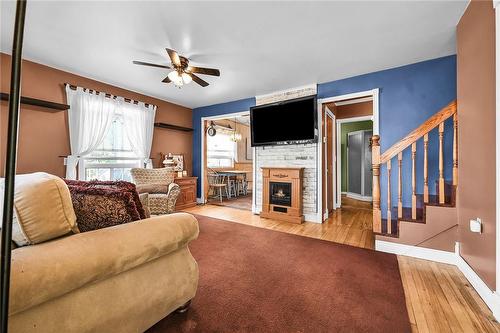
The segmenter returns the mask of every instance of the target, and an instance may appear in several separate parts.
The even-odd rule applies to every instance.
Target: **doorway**
[[[327,220],[328,216],[333,214],[336,209],[342,207],[342,196],[346,197],[347,190],[341,185],[346,183],[345,176],[347,172],[342,173],[342,161],[347,159],[347,155],[342,153],[343,141],[341,131],[341,124],[362,121],[367,121],[369,128],[362,128],[372,130],[372,135],[378,135],[378,89],[375,89],[366,91],[318,100],[318,107],[321,116],[322,142],[321,180],[322,182],[322,214],[323,220]],[[365,176],[366,180],[365,188],[371,188],[370,182],[371,168],[364,168],[370,172]],[[372,194],[368,191],[366,195],[359,195],[362,199],[369,200]],[[332,149],[329,148],[333,145]]]
[[[253,163],[253,151],[250,145],[250,119],[248,111],[241,113],[202,119],[202,125],[204,129],[202,141],[202,193],[203,199],[206,204],[252,211]]]

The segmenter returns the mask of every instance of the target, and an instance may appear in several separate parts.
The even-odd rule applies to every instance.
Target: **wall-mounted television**
[[[316,96],[309,96],[307,97],[253,107],[250,110],[251,136],[251,142],[252,146],[280,145],[293,144],[316,143],[318,139],[317,112],[317,105]]]

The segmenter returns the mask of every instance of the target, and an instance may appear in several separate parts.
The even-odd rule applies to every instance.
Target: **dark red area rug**
[[[190,248],[199,265],[200,275],[198,292],[188,312],[184,314],[172,314],[155,325],[147,332],[375,332],[411,332],[397,259],[395,255],[378,252],[295,235],[253,227],[197,215],[200,226],[200,237],[191,243]]]

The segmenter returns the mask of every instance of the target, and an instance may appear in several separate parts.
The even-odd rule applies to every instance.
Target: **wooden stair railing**
[[[398,166],[398,188],[397,219],[403,219],[403,208],[402,199],[403,195],[402,172],[403,151],[407,148],[411,146],[411,190],[412,195],[411,220],[417,220],[416,165],[416,157],[417,153],[416,142],[423,137],[424,149],[423,168],[424,184],[423,203],[429,204],[428,160],[429,132],[438,126],[439,144],[439,158],[438,169],[439,173],[438,184],[438,203],[441,205],[445,204],[444,158],[443,159],[445,121],[449,118],[453,116],[453,176],[452,185],[456,186],[458,182],[458,138],[457,105],[455,100],[432,116],[416,129],[384,152],[380,155],[380,137],[376,135],[372,137],[372,155],[373,177],[372,187],[373,207],[373,229],[375,233],[382,233],[382,217],[380,201],[380,175],[381,165],[386,164],[388,180],[387,181],[387,228],[385,233],[391,234],[392,230],[391,221],[392,217],[391,192],[391,160],[397,156]]]

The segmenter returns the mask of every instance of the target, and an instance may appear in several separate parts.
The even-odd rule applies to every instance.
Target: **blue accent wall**
[[[456,56],[453,55],[404,66],[325,83],[318,84],[318,99],[369,90],[379,88],[379,123],[381,151],[382,153],[421,124],[427,119],[456,98]],[[193,109],[193,175],[200,177],[201,157],[201,117],[220,115],[248,110],[251,106],[255,106],[255,97],[242,100]],[[431,193],[435,193],[435,182],[438,177],[437,158],[438,140],[437,129],[430,133],[429,150],[429,187]],[[452,123],[448,121],[445,128],[445,179],[451,179],[452,151]],[[420,139],[417,145],[417,193],[423,193],[423,144]],[[408,148],[404,153],[403,170],[403,185],[411,184],[411,154]],[[381,173],[381,182],[382,208],[384,216],[386,209],[386,195],[387,174],[384,166]],[[397,183],[397,162],[393,160],[393,174],[391,180],[395,187]],[[411,202],[411,193],[407,187],[403,199],[405,206],[409,206]],[[397,192],[394,186],[392,202],[397,202]],[[201,197],[201,189],[199,185],[197,195]]]
[[[201,198],[201,159],[202,155],[201,146],[201,136],[202,132],[201,121],[201,117],[207,117],[216,116],[244,111],[248,111],[250,107],[255,106],[255,97],[245,99],[219,104],[204,107],[194,108],[192,112],[193,126],[193,175],[198,177],[197,197]]]
[[[452,55],[409,65],[325,83],[318,85],[318,99],[330,97],[379,88],[379,124],[381,151],[382,153],[419,126],[427,119],[456,98],[457,75],[456,70],[456,56]],[[431,194],[436,194],[436,187],[435,183],[438,178],[438,134],[436,129],[429,134],[429,190]],[[450,119],[445,123],[444,150],[444,157],[445,179],[451,180],[452,174],[452,142],[453,126]],[[417,182],[417,193],[423,193],[423,143],[420,139],[417,143],[417,158],[416,162]],[[402,170],[403,186],[411,186],[411,149],[406,149],[403,154],[403,166]],[[387,169],[382,165],[381,174],[381,201],[382,215],[386,216],[387,180]],[[391,203],[397,203],[397,159],[393,159],[392,164],[392,173],[391,177],[392,187]],[[411,207],[411,189],[403,188],[403,206]]]

